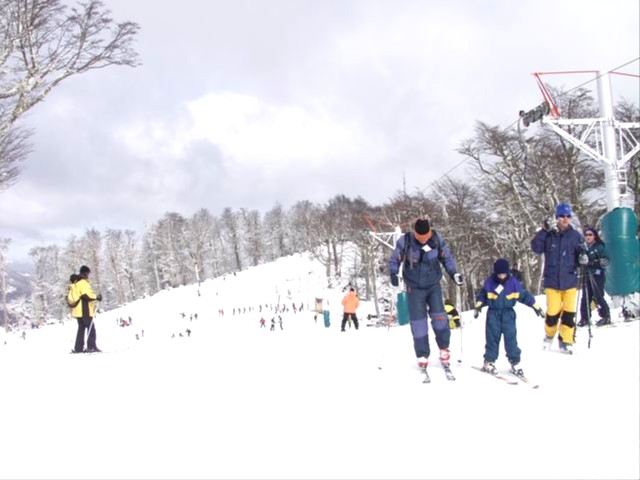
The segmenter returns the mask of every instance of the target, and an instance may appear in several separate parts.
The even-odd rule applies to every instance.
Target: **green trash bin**
[[[330,326],[330,314],[329,310],[325,310],[323,311],[324,323],[325,327],[329,328]]]
[[[399,325],[405,325],[409,323],[409,312],[407,292],[403,291],[397,294],[397,303],[396,307],[397,311],[397,317]]]
[[[606,249],[610,257],[610,263],[606,271],[605,291],[612,296],[624,296],[636,292],[640,292],[640,241],[637,236],[638,220],[632,209],[628,208],[616,208],[603,216],[601,220],[601,236],[606,245]]]

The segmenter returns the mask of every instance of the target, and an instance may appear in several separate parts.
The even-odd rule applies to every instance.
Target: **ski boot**
[[[497,375],[498,371],[493,362],[489,362],[485,361],[481,371],[488,373],[492,375]]]
[[[524,373],[522,368],[520,368],[520,364],[512,364],[511,367],[510,372],[514,375],[518,377],[524,377]]]
[[[428,365],[428,358],[424,357],[417,357],[418,367],[422,370],[426,369]]]
[[[553,337],[547,336],[546,335],[543,341],[543,350],[549,350],[551,346],[553,341]]]
[[[449,349],[441,349],[440,352],[440,356],[439,354],[440,361],[443,366],[448,367],[450,366],[450,353]]]
[[[607,317],[600,319],[596,324],[596,326],[600,327],[601,326],[611,325],[611,319]]]
[[[561,353],[569,354],[573,354],[573,345],[565,342],[560,338],[558,338],[559,342],[559,348]]]
[[[584,318],[582,318],[577,324],[578,327],[584,327],[588,325],[588,321]]]

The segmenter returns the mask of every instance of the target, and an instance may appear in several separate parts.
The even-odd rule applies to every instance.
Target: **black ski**
[[[518,385],[519,383],[520,382],[511,379],[499,374],[500,373],[493,374],[484,370],[480,367],[474,366],[471,367],[481,372],[503,381],[510,385]]]

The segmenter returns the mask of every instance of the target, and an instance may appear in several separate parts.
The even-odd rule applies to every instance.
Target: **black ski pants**
[[[356,330],[359,328],[359,323],[357,317],[355,313],[345,313],[344,312],[341,326],[341,330],[345,332],[345,327],[350,315]]]
[[[596,304],[598,313],[601,318],[610,318],[610,309],[604,297],[605,275],[596,275],[592,273],[588,273],[583,280],[585,285],[583,292],[580,311],[581,319],[586,320],[589,313],[590,315],[590,305],[593,300]]]
[[[78,323],[78,327],[74,349],[76,353],[84,352],[85,332],[88,329],[87,349],[92,350],[96,349],[96,332],[95,325],[92,317],[87,317],[83,318],[76,318]]]

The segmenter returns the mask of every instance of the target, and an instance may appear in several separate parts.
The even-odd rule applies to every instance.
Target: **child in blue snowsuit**
[[[533,308],[538,316],[545,317],[542,308],[535,303],[535,299],[511,273],[508,260],[501,258],[495,261],[493,274],[486,279],[483,286],[476,299],[474,318],[478,317],[483,306],[488,304],[485,332],[486,339],[483,371],[493,374],[497,374],[497,370],[494,364],[499,354],[500,337],[504,335],[505,348],[511,367],[511,372],[519,376],[525,375],[520,367],[521,351],[517,344],[516,315],[514,308],[517,301]]]

